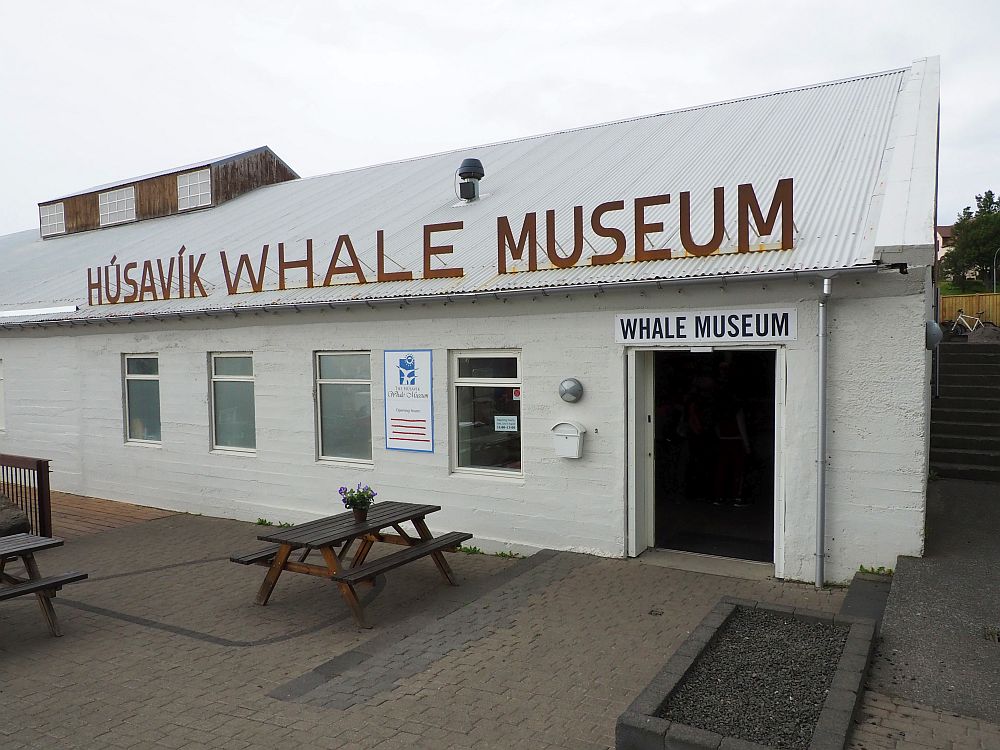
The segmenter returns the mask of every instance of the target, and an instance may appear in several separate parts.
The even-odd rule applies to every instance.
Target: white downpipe
[[[828,343],[827,330],[827,307],[832,287],[832,278],[824,278],[818,308],[818,377],[817,408],[818,412],[817,433],[817,483],[816,506],[816,547],[815,584],[818,589],[823,588],[825,581],[825,526],[827,427],[827,347]]]

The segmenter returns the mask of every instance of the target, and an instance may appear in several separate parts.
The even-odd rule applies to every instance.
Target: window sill
[[[366,470],[373,470],[376,463],[372,460],[325,457],[320,457],[316,459],[316,463],[322,465],[334,466],[346,468],[352,468]]]
[[[162,448],[162,441],[147,441],[131,439],[124,442],[125,447],[140,448],[153,448],[158,449]]]
[[[256,457],[258,452],[254,449],[247,449],[231,448],[215,447],[210,449],[210,453],[218,455],[252,457]]]
[[[513,472],[485,469],[463,468],[452,468],[449,475],[451,477],[462,477],[486,479],[490,479],[509,484],[519,484],[523,485],[525,482],[525,476],[523,472]]]

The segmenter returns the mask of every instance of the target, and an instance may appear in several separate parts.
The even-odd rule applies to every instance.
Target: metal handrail
[[[33,532],[39,536],[52,537],[51,494],[49,480],[50,460],[21,456],[0,454],[0,491],[28,515]]]

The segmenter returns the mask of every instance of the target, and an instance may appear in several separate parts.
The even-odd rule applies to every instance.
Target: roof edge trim
[[[734,284],[753,281],[783,279],[821,279],[847,275],[869,274],[885,270],[877,264],[838,269],[800,271],[802,270],[665,279],[647,279],[628,282],[596,282],[558,287],[537,287],[521,289],[412,295],[367,299],[328,301],[317,301],[239,306],[165,312],[126,313],[101,317],[52,318],[39,320],[0,322],[0,330],[14,330],[32,327],[74,326],[152,320],[180,319],[200,316],[211,317],[228,314],[235,315],[262,312],[274,313],[292,310],[299,312],[303,309],[343,308],[352,306],[401,305],[423,301],[447,303],[456,299],[489,299],[573,293],[589,293],[602,294],[609,290],[623,290],[651,287],[698,285],[710,283]]]

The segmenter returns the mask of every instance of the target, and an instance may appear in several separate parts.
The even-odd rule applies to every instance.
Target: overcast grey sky
[[[996,58],[1000,3],[923,1],[753,2],[742,0],[570,2],[197,2],[145,3],[94,0],[90,2],[4,3],[0,11],[0,126],[4,168],[0,188],[0,235],[37,226],[37,203],[85,188],[267,144],[304,177],[439,151],[684,107],[904,66],[921,57],[940,55],[942,68],[939,222],[948,223],[984,189],[1000,190],[1000,98]]]

